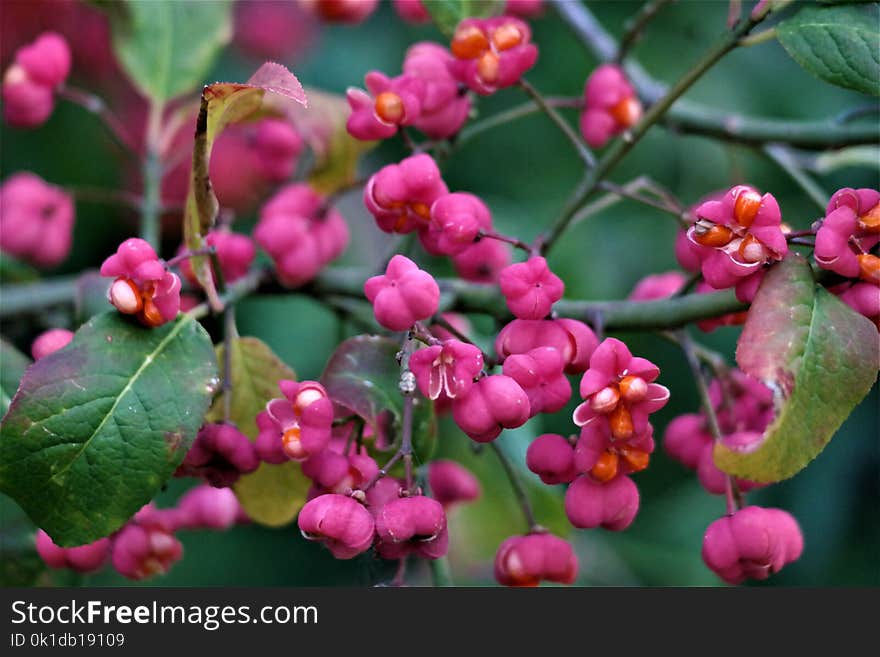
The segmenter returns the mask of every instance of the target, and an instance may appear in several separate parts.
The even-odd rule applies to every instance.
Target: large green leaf
[[[400,370],[396,357],[400,345],[393,340],[383,337],[362,335],[345,340],[332,355],[321,377],[321,381],[334,402],[363,418],[375,436],[375,446],[385,451],[398,448],[401,440],[403,397],[399,390]],[[413,420],[413,446],[417,461],[429,461],[435,447],[436,429],[433,404],[417,394],[414,399]]]
[[[110,17],[114,50],[125,71],[142,93],[153,100],[161,103],[196,89],[205,83],[205,78],[220,50],[231,39],[230,2],[226,0],[205,0],[198,2],[182,2],[178,0],[125,0],[125,2],[103,3]]]
[[[295,379],[295,372],[281,361],[266,344],[256,338],[245,337],[232,340],[231,359],[231,377],[230,420],[253,441],[257,438],[258,430],[255,420],[257,414],[264,409],[268,401],[281,396],[277,381],[284,379]],[[253,521],[268,526],[282,526],[293,520],[305,501],[310,482],[302,473],[300,463],[290,462],[281,464],[262,463],[257,471],[242,476],[233,488],[242,506]],[[208,414],[208,421],[217,422],[224,420],[225,401],[222,394],[215,402]],[[218,362],[224,362],[224,345],[217,345]]]
[[[745,372],[762,381],[774,391],[777,416],[760,441],[746,445],[716,444],[714,454],[717,466],[731,474],[757,482],[774,482],[794,476],[821,452],[842,423],[871,388],[878,371],[878,334],[872,322],[855,312],[826,290],[815,285],[809,265],[799,256],[790,256],[767,273],[752,305],[738,344],[736,356],[738,364]]]
[[[815,76],[833,84],[876,96],[880,95],[880,5],[875,3],[860,5],[846,5],[823,7],[805,7],[792,17],[781,22],[776,28],[779,41],[790,55],[804,68]]]
[[[8,409],[12,399],[26,370],[31,363],[31,359],[22,353],[4,339],[0,339],[0,417],[4,416]]]
[[[209,178],[209,163],[214,142],[226,126],[248,120],[253,120],[267,113],[281,113],[289,110],[292,103],[307,105],[305,93],[297,78],[283,66],[269,62],[261,66],[246,83],[215,83],[204,88],[195,132],[191,173],[184,213],[184,242],[191,251],[206,247],[205,237],[215,221],[219,206]],[[216,309],[222,307],[216,293],[208,256],[191,257],[190,263],[195,275],[205,291],[212,306]]]
[[[451,37],[460,21],[470,17],[488,17],[503,10],[504,0],[432,0],[423,4],[425,8],[440,31],[447,37]]]
[[[94,318],[79,329],[69,347],[38,360],[27,371],[0,428],[0,490],[13,498],[58,545],[71,546],[90,542],[114,532],[157,493],[179,465],[201,425],[211,399],[218,386],[217,367],[210,338],[201,326],[187,314],[155,330],[142,327],[113,311]]]

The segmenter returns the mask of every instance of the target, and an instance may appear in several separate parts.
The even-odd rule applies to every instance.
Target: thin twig
[[[595,158],[590,150],[568,122],[547,102],[538,90],[523,78],[519,81],[519,85],[532,99],[538,106],[564,134],[588,169],[595,166]]]
[[[673,0],[652,0],[644,4],[636,15],[626,23],[626,30],[620,40],[620,44],[616,58],[618,62],[622,62],[633,46],[638,42],[647,26],[665,5],[670,4]]]
[[[537,522],[524,485],[518,474],[501,448],[496,441],[492,441],[488,446],[494,451],[506,474],[514,491],[515,496],[527,523],[529,532],[539,531],[540,527]]]

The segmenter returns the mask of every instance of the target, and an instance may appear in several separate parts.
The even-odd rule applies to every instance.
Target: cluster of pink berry
[[[248,520],[231,489],[200,485],[188,491],[180,499],[174,508],[158,509],[152,503],[145,506],[120,529],[110,536],[89,544],[70,548],[58,547],[45,532],[39,530],[36,535],[36,549],[43,561],[51,568],[65,568],[84,573],[96,572],[109,561],[118,573],[129,579],[140,580],[166,573],[183,555],[183,546],[175,535],[176,531],[205,529],[224,530]]]
[[[384,139],[395,135],[400,127],[413,126],[431,138],[447,138],[457,133],[467,118],[472,104],[467,89],[481,95],[489,95],[499,89],[515,85],[524,73],[534,65],[538,52],[536,46],[530,42],[531,30],[525,22],[509,16],[485,19],[465,19],[457,26],[449,50],[432,42],[417,43],[406,52],[401,75],[391,78],[378,71],[370,71],[365,78],[366,91],[353,88],[348,90],[348,100],[352,110],[347,126],[350,135],[363,140]]]

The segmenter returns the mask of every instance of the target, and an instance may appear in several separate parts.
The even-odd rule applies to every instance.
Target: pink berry
[[[71,247],[75,212],[72,198],[60,188],[50,185],[34,174],[25,171],[11,176],[0,185],[0,248],[3,252],[39,267],[48,268],[60,264],[67,256]]]
[[[466,395],[453,401],[452,410],[454,421],[469,437],[477,442],[490,442],[499,436],[503,428],[515,428],[524,424],[530,417],[528,396],[519,384],[510,377],[503,375],[491,375],[478,380]]]
[[[236,2],[233,6],[234,31],[233,44],[247,55],[260,60],[282,61],[288,64],[308,49],[314,42],[319,29],[315,17],[296,2],[279,2],[275,0],[249,0],[245,2]]]
[[[452,258],[457,274],[464,280],[477,283],[498,283],[502,271],[509,265],[511,258],[510,247],[506,244],[494,239],[483,239],[464,250]]]
[[[205,238],[208,245],[215,248],[224,279],[228,283],[233,282],[243,277],[248,271],[256,255],[256,248],[252,239],[247,236],[233,232],[226,228],[218,228],[209,232]],[[180,269],[183,276],[194,286],[199,286],[198,282],[194,275],[190,261],[188,259],[181,262]],[[181,246],[180,252],[185,252],[185,246]]]
[[[54,543],[47,533],[42,530],[38,530],[35,537],[35,544],[37,552],[46,565],[52,568],[66,568],[83,573],[98,571],[105,563],[109,555],[110,539],[103,538],[89,544],[70,548],[60,547]]]
[[[398,15],[404,20],[411,23],[422,23],[429,22],[432,18],[424,6],[422,0],[394,0],[394,7]]]
[[[428,484],[433,498],[446,508],[459,503],[474,501],[480,497],[481,487],[478,479],[467,469],[453,460],[438,459],[431,462],[428,467]]]
[[[630,128],[641,118],[642,108],[638,98],[621,68],[613,64],[603,64],[592,73],[585,84],[584,97],[585,107],[580,119],[581,134],[589,145],[594,148],[600,148],[606,144],[608,140]]]
[[[700,204],[694,212],[698,220],[687,232],[688,239],[696,245],[703,248],[698,251],[701,258],[701,271],[706,282],[717,290],[734,286],[745,277],[755,274],[766,263],[783,259],[788,251],[787,241],[781,227],[781,212],[775,198],[770,194],[761,195],[752,187],[741,185],[729,189],[720,200],[710,200]]]
[[[74,336],[73,332],[65,329],[51,329],[40,334],[34,341],[32,345],[31,350],[34,360],[38,360],[54,352],[64,348],[70,343]]]
[[[211,485],[203,484],[190,489],[181,497],[175,510],[175,527],[182,529],[204,529],[225,530],[235,525],[242,513],[240,505],[232,488],[217,488]]]
[[[337,494],[325,494],[307,502],[298,515],[298,525],[305,539],[323,542],[336,559],[350,559],[367,550],[373,542],[375,524],[372,515],[359,503],[351,497]]]
[[[706,423],[704,417],[700,414],[685,414],[675,418],[668,424],[664,435],[663,446],[668,455],[689,469],[695,470],[698,466],[705,448],[712,440],[706,429]]]
[[[565,361],[565,372],[569,374],[583,373],[589,366],[590,359],[599,342],[592,330],[580,321],[569,319],[545,320],[529,320],[515,319],[506,325],[498,334],[495,344],[495,349],[502,361],[512,355],[525,353],[535,348],[545,346],[554,348],[561,353]]]
[[[208,423],[203,426],[175,474],[177,476],[190,476],[203,478],[211,485],[219,488],[231,486],[244,474],[255,471],[260,463],[254,445],[250,439],[231,425]]]
[[[54,107],[54,90],[66,80],[71,68],[71,55],[69,46],[62,36],[53,32],[44,32],[33,42],[19,49],[15,55],[15,61],[4,74],[3,83],[4,118],[11,124],[20,127],[37,127],[48,119]]]
[[[468,392],[483,368],[483,357],[479,348],[452,338],[438,345],[417,350],[412,355],[409,362],[410,368],[415,375],[420,391],[429,399],[436,400],[442,395],[450,399],[461,397]]]
[[[181,281],[175,273],[166,270],[164,262],[159,259],[151,246],[140,238],[130,238],[122,243],[115,254],[111,255],[103,262],[100,272],[102,276],[116,278],[108,293],[109,300],[121,313],[136,315],[139,321],[147,326],[155,327],[175,319],[180,309],[180,297]]]
[[[174,563],[180,560],[183,554],[182,545],[172,533],[158,526],[145,526],[136,522],[130,522],[113,537],[111,552],[111,561],[114,568],[124,577],[135,580],[141,580],[166,573]]]
[[[665,273],[646,276],[638,282],[630,294],[629,299],[636,301],[645,301],[668,298],[680,291],[686,282],[686,278],[683,273],[676,271],[671,271]]]
[[[777,572],[785,565],[798,559],[803,547],[803,539],[796,521],[786,512],[776,509],[765,509],[754,505],[737,510],[733,515],[722,517],[715,521],[707,528],[704,538],[702,552],[703,559],[707,566],[726,582],[732,584],[739,584],[747,579],[762,580]]]
[[[522,75],[534,66],[538,55],[537,47],[531,42],[531,30],[525,22],[508,15],[488,19],[468,18],[459,23],[452,38],[451,50],[456,59],[450,65],[450,71],[455,78],[479,95],[490,95],[499,89],[511,86],[519,81]]]
[[[330,262],[341,255],[347,246],[349,237],[347,225],[340,213],[332,208],[324,212],[324,198],[304,183],[286,185],[265,203],[260,212],[260,219],[254,231],[254,239],[273,259],[280,282],[288,287],[299,287],[310,281]]]
[[[539,320],[549,314],[553,304],[562,298],[564,291],[564,284],[560,278],[551,272],[545,259],[539,256],[533,256],[526,262],[508,266],[501,273],[499,283],[511,312],[520,319]]]
[[[659,375],[659,368],[646,359],[634,357],[624,343],[614,338],[606,338],[591,355],[589,370],[584,373],[580,385],[580,395],[585,401],[576,408],[573,414],[573,422],[581,427],[596,421],[609,428],[613,437],[619,440],[628,440],[633,437],[643,435],[649,428],[648,416],[664,407],[669,399],[669,389],[654,382]]]
[[[378,5],[378,0],[301,0],[301,5],[309,10],[326,22],[337,23],[356,24],[362,22],[373,13]]]
[[[826,210],[826,215],[816,235],[816,242],[814,256],[819,266],[849,278],[859,278],[861,270],[858,254],[867,252],[880,241],[880,192],[869,188],[858,189],[844,188],[836,192],[831,199]]]
[[[379,324],[392,331],[401,331],[409,329],[416,321],[424,320],[436,313],[439,302],[439,288],[433,277],[427,272],[422,270],[411,260],[401,255],[396,255],[390,260],[384,275],[375,276],[367,280],[364,286],[365,297],[373,304],[375,317]]]
[[[365,77],[365,84],[369,93],[351,86],[347,91],[347,97],[351,112],[346,125],[349,134],[355,138],[368,141],[387,138],[396,134],[399,127],[414,124],[421,116],[422,104],[425,93],[425,84],[422,79],[413,75],[405,74],[390,78],[378,71],[371,71]]]
[[[431,219],[430,208],[437,199],[448,193],[448,189],[433,158],[426,154],[417,154],[404,159],[398,163],[385,166],[370,178],[364,190],[364,202],[368,210],[376,219],[378,227],[385,232],[404,233],[426,229]]]
[[[484,203],[474,195],[466,193],[454,193],[441,196],[430,207],[430,220],[426,228],[419,232],[419,238],[426,251],[434,255],[456,256],[472,246],[480,231],[491,229],[492,221],[490,212]]]
[[[279,386],[286,399],[274,399],[267,403],[266,408],[269,418],[273,422],[275,440],[280,441],[283,451],[290,459],[302,461],[325,449],[329,443],[331,437],[333,416],[333,405],[322,385],[314,381],[297,382],[289,380],[281,380]],[[267,450],[257,444],[258,453],[262,458]]]
[[[528,396],[531,417],[541,413],[554,413],[562,409],[568,402],[571,397],[571,386],[564,373],[565,362],[564,357],[557,349],[550,347],[539,347],[522,354],[513,355],[504,360],[503,373],[512,378],[521,386]]]
[[[839,294],[841,300],[856,311],[865,316],[872,319],[876,322],[880,317],[880,287],[869,283],[857,282],[843,289]]]
[[[512,536],[505,540],[497,551],[494,564],[495,579],[501,584],[507,586],[536,586],[543,580],[564,584],[573,584],[577,576],[578,562],[571,545],[563,539],[548,533],[541,532],[522,536]]]
[[[450,137],[457,133],[467,119],[471,108],[471,101],[469,95],[460,92],[458,83],[450,72],[450,66],[456,61],[448,50],[437,44],[429,42],[419,42],[408,49],[403,64],[403,72],[422,80],[425,85],[420,114],[412,125],[434,140]]]
[[[598,483],[588,476],[580,476],[569,486],[565,496],[565,512],[571,523],[577,528],[590,528],[601,527],[614,531],[622,531],[630,525],[638,512],[639,502],[638,489],[628,476],[619,476],[606,483]]]
[[[345,456],[342,452],[345,447],[344,443],[337,445],[333,445],[311,457],[302,464],[302,472],[314,482],[313,489],[316,494],[333,493],[346,494],[352,490],[359,488],[375,477],[379,469],[374,459],[368,456],[365,449],[360,453],[351,453]]]
[[[544,434],[537,437],[529,446],[526,456],[526,464],[529,469],[540,477],[545,484],[552,485],[572,482],[578,474],[574,465],[574,450],[570,442],[562,436],[555,434]]]
[[[379,556],[386,559],[399,559],[409,554],[413,554],[423,558],[436,559],[445,555],[448,549],[448,536],[446,515],[442,505],[437,501],[423,495],[396,499],[385,504],[376,516],[375,525],[378,540],[376,548]]]

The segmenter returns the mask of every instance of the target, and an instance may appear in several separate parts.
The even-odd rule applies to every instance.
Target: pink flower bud
[[[195,487],[186,492],[179,501],[176,510],[175,519],[177,528],[186,529],[206,529],[225,530],[236,524],[242,512],[239,502],[231,488],[216,488],[211,485],[204,484]]]
[[[385,232],[407,233],[417,230],[426,229],[431,218],[430,211],[431,205],[439,198],[448,193],[448,189],[433,158],[426,154],[417,154],[404,159],[399,163],[385,166],[370,178],[364,190],[364,202],[368,211],[375,217],[379,228]]]
[[[427,272],[422,270],[411,260],[401,255],[395,255],[388,264],[384,275],[374,276],[367,280],[364,286],[365,297],[373,304],[375,317],[379,324],[392,331],[401,331],[409,329],[416,321],[427,319],[437,311],[439,300],[439,288],[433,277]]]
[[[38,360],[54,352],[64,348],[70,343],[74,336],[73,332],[65,329],[51,329],[40,334],[34,341],[31,347],[31,352],[34,360]]]
[[[453,36],[451,50],[456,59],[450,65],[450,71],[455,78],[480,95],[490,95],[499,89],[515,85],[524,73],[533,67],[539,54],[537,48],[531,41],[531,30],[525,22],[508,15],[488,19],[468,18],[460,22]]]
[[[840,299],[857,312],[876,321],[880,316],[880,287],[868,283],[858,282],[839,293]]]
[[[256,255],[256,250],[253,240],[247,236],[233,232],[226,228],[219,228],[209,232],[205,238],[208,245],[215,248],[225,282],[230,283],[239,279],[246,275]],[[199,283],[194,275],[190,261],[186,259],[180,263],[180,269],[183,276],[194,286],[198,287]],[[185,244],[179,249],[181,253],[186,251]]]
[[[465,395],[470,389],[475,378],[478,377],[483,367],[483,358],[480,349],[472,345],[453,339],[438,345],[420,349],[413,353],[409,362],[410,369],[415,375],[421,393],[430,399],[435,400],[442,395],[452,399]]]
[[[306,184],[298,183],[285,186],[267,201],[260,211],[260,219],[254,231],[254,239],[273,259],[280,282],[289,287],[298,287],[310,281],[331,261],[339,256],[346,248],[349,236],[345,219],[333,208],[323,211],[324,198]]]
[[[400,498],[403,486],[402,482],[392,477],[387,476],[378,480],[366,493],[366,499],[367,507],[370,513],[375,517],[387,503]]]
[[[552,485],[572,482],[578,474],[574,465],[574,450],[569,441],[562,436],[555,434],[543,434],[535,439],[529,446],[526,456],[526,464],[529,469],[540,477],[545,484]]]
[[[301,461],[324,450],[329,443],[332,431],[333,405],[322,385],[314,381],[297,382],[289,380],[280,380],[279,386],[286,399],[274,399],[267,403],[266,411],[275,428],[275,440],[280,441],[284,453],[291,459]],[[258,439],[256,447],[261,458],[268,456],[273,459],[276,452]],[[261,426],[260,437],[265,433],[271,437],[270,430],[264,431]]]
[[[571,397],[571,386],[563,372],[565,363],[563,355],[556,349],[551,347],[539,347],[524,354],[513,355],[504,360],[503,373],[512,378],[521,386],[528,396],[531,416],[541,413],[554,413],[562,409],[568,402]]]
[[[601,527],[614,531],[624,530],[632,523],[638,511],[639,503],[639,494],[636,486],[628,476],[619,476],[603,484],[595,481],[589,476],[579,476],[569,487],[566,493],[564,506],[567,517],[574,526],[580,528],[590,528]]]
[[[430,15],[422,3],[422,0],[394,0],[394,7],[398,15],[407,22],[414,23],[425,23],[431,20]]]
[[[37,553],[48,567],[57,569],[66,568],[83,573],[93,572],[99,570],[107,560],[109,555],[110,539],[103,538],[89,544],[70,548],[60,547],[54,543],[47,533],[40,529],[36,532],[35,543]]]
[[[373,542],[374,526],[373,516],[359,503],[351,497],[337,494],[324,494],[306,503],[299,514],[298,525],[304,537],[308,539],[323,542],[336,559],[350,559],[367,550]]]
[[[109,300],[122,314],[135,314],[139,321],[147,326],[155,327],[175,319],[180,309],[180,297],[181,281],[175,273],[166,270],[164,262],[159,259],[151,246],[140,238],[130,238],[122,243],[115,254],[108,257],[101,266],[101,276],[116,278],[109,291]]]
[[[397,133],[398,127],[412,125],[420,118],[425,90],[425,83],[421,78],[411,75],[403,74],[393,78],[389,78],[379,71],[371,71],[364,78],[369,93],[351,86],[347,91],[347,100],[352,111],[346,125],[349,134],[357,139],[372,140],[388,138]]]
[[[449,51],[435,43],[427,42],[420,42],[409,48],[404,59],[403,68],[404,73],[421,79],[425,85],[420,115],[413,125],[432,139],[441,139],[450,137],[458,132],[467,119],[471,106],[470,96],[460,92],[458,83],[448,70],[455,60]]]
[[[21,172],[8,177],[0,187],[0,248],[3,252],[39,267],[48,268],[60,264],[67,256],[71,247],[75,212],[72,198],[60,188],[50,185],[34,174],[26,172]]]
[[[777,572],[785,565],[794,561],[799,557],[803,547],[803,539],[796,521],[786,512],[776,509],[766,509],[755,506],[749,506],[713,522],[707,529],[703,541],[702,556],[705,564],[727,583],[738,584],[748,579],[762,580]]]
[[[603,64],[596,69],[586,81],[584,93],[585,109],[581,115],[580,124],[581,133],[587,143],[594,148],[601,148],[608,140],[630,128],[641,118],[642,108],[637,96],[621,68],[613,64]]]
[[[665,273],[647,276],[640,280],[629,295],[629,299],[636,301],[644,301],[668,298],[679,291],[683,287],[686,282],[686,278],[683,273],[676,271],[671,271]]]
[[[470,438],[478,442],[490,442],[499,436],[503,428],[515,428],[524,424],[530,418],[528,397],[519,384],[510,377],[503,375],[491,375],[478,380],[466,395],[453,401],[452,410],[454,421]]]
[[[510,264],[511,256],[509,245],[494,239],[483,239],[464,250],[452,258],[457,274],[464,280],[477,283],[497,283],[503,270]]]
[[[419,231],[419,238],[426,251],[434,255],[458,255],[473,245],[479,231],[491,229],[492,222],[489,210],[481,200],[472,194],[464,193],[454,193],[441,196],[432,204],[430,212],[430,221],[425,230]]]
[[[517,318],[536,320],[541,319],[549,314],[553,303],[562,298],[564,291],[564,284],[560,278],[551,272],[545,259],[539,256],[533,256],[526,262],[508,266],[501,273],[499,283],[509,309]]]
[[[376,516],[375,525],[378,540],[376,548],[379,556],[386,559],[399,559],[409,554],[413,554],[428,559],[436,559],[445,555],[448,549],[448,539],[446,515],[442,506],[438,501],[418,494],[418,496],[406,497],[391,501],[384,505]]]
[[[204,425],[175,473],[176,476],[188,476],[204,478],[210,485],[220,488],[233,485],[241,475],[256,471],[260,461],[254,445],[249,438],[239,431],[233,425],[208,423]]]
[[[447,508],[455,504],[477,500],[481,493],[481,487],[479,481],[468,469],[454,461],[443,459],[438,459],[431,462],[428,467],[428,483],[432,496],[442,505]]]
[[[543,580],[565,584],[573,584],[577,576],[578,566],[577,559],[570,544],[557,536],[542,532],[521,536],[512,536],[505,540],[497,551],[494,564],[495,579],[501,584],[507,586],[536,586]]]
[[[111,559],[113,567],[123,576],[135,580],[141,580],[166,573],[174,563],[182,558],[183,549],[181,544],[172,533],[156,526],[143,526],[136,522],[129,522],[113,538],[111,550]]]

